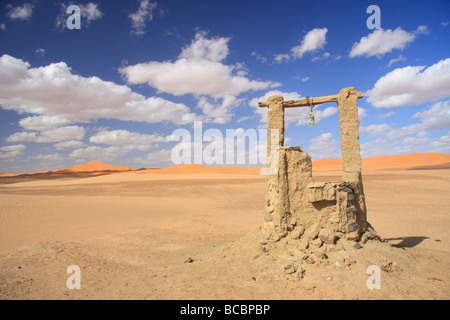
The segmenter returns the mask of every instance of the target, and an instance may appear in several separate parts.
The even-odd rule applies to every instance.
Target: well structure
[[[277,241],[291,234],[290,238],[317,241],[331,245],[342,239],[364,243],[369,239],[379,238],[367,220],[367,211],[362,178],[362,164],[359,141],[359,124],[357,100],[363,97],[362,93],[358,91],[353,87],[343,89],[336,95],[295,100],[284,100],[282,96],[270,96],[266,102],[259,102],[259,107],[268,108],[268,122],[267,159],[272,159],[266,166],[266,192],[264,216],[267,231],[264,238],[269,241]],[[301,107],[310,107],[327,102],[337,102],[339,116],[340,140],[343,164],[341,181],[331,182],[315,182],[312,176],[312,164],[311,157],[299,147],[284,147],[284,114],[286,108]],[[273,170],[273,158],[278,162],[277,170]]]

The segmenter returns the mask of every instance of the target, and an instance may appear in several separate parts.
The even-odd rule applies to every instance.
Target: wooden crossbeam
[[[304,98],[296,100],[289,100],[283,101],[283,107],[285,108],[304,107],[308,107],[317,105],[329,102],[337,102],[337,99],[338,95],[333,95],[329,96],[317,97],[308,98]],[[269,104],[266,102],[258,102],[259,107],[263,108],[264,107],[269,107]],[[361,92],[357,92],[357,97],[358,99],[363,97],[363,93]],[[312,104],[311,102],[312,99]]]

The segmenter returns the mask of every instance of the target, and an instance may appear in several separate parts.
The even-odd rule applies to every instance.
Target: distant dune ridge
[[[363,170],[400,169],[408,170],[421,169],[441,169],[450,168],[450,154],[434,153],[412,153],[414,154],[389,156],[379,156],[364,158],[362,161]],[[319,160],[313,161],[313,171],[321,171],[342,170],[342,160],[338,159],[323,159]]]
[[[207,173],[236,174],[259,174],[262,167],[245,168],[239,167],[208,167],[196,164],[191,164],[179,165],[161,169],[157,168],[149,168],[135,169],[123,166],[115,165],[111,165],[97,161],[92,161],[85,164],[81,164],[70,168],[65,168],[53,171],[42,171],[33,173],[13,174],[0,174],[0,177],[19,177],[42,178],[55,178],[68,176],[85,177],[106,174],[129,172],[136,172],[146,174],[203,174]],[[390,156],[379,156],[364,158],[362,161],[363,170],[401,169],[405,170],[432,169],[445,169],[450,168],[450,154],[434,153],[412,153],[414,154]],[[342,169],[342,160],[338,159],[320,159],[313,162],[313,171],[333,171]]]

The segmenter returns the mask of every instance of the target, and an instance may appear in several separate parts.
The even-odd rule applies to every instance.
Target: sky
[[[0,172],[17,173],[64,168],[95,160],[134,168],[165,167],[174,165],[172,151],[180,143],[170,138],[177,129],[194,134],[194,121],[201,121],[203,132],[212,129],[226,137],[227,130],[264,132],[267,120],[267,109],[260,109],[257,104],[272,95],[281,95],[287,100],[332,95],[347,87],[354,87],[365,94],[358,102],[359,110],[361,155],[365,157],[426,152],[450,153],[450,1],[300,1],[232,0],[224,1],[164,0],[19,1],[7,0],[0,3]],[[314,107],[316,125],[309,125],[309,108],[298,108],[286,110],[286,145],[300,145],[314,160],[341,157],[337,104],[328,103]],[[258,144],[267,138],[260,134]],[[214,145],[205,139],[203,146]]]

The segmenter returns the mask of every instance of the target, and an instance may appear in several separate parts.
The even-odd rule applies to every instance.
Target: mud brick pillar
[[[358,229],[355,233],[355,239],[359,237],[367,228],[367,215],[363,185],[362,180],[362,161],[360,153],[359,134],[359,121],[357,100],[362,97],[362,93],[358,92],[352,87],[341,89],[338,95],[337,100],[339,116],[339,120],[341,147],[343,165],[343,172],[342,181],[351,182],[354,187],[353,191],[355,198],[354,202],[357,209],[356,216],[356,224]]]

